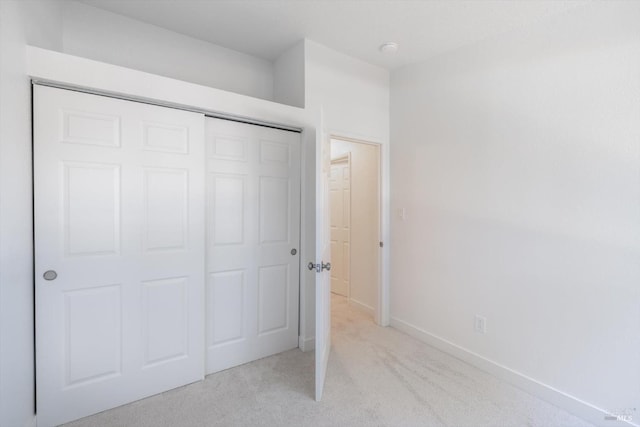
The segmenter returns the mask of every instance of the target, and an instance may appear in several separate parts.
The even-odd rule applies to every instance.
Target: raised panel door
[[[208,196],[207,221],[208,232],[207,265],[207,373],[211,373],[297,347],[298,342],[299,247],[300,201],[300,139],[297,133],[212,118],[207,120],[207,192]]]
[[[34,178],[37,410],[39,426],[56,425],[101,411],[201,379],[204,373],[204,315],[202,301],[204,294],[204,117],[198,114],[49,87],[35,86],[34,103]],[[44,273],[50,270],[58,273],[54,280],[45,280]]]

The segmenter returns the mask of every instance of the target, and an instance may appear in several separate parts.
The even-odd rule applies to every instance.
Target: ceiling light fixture
[[[395,42],[386,42],[379,46],[380,53],[381,52],[385,54],[395,54],[398,50],[399,45]]]

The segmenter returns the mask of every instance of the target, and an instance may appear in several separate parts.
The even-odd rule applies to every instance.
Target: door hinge
[[[379,242],[379,247],[382,248],[383,248],[384,245],[382,241]]]

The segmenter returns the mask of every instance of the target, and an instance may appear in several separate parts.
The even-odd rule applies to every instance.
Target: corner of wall
[[[61,49],[62,39],[60,1],[20,1],[2,0],[0,4],[0,50],[2,57],[0,64],[0,157],[0,270],[0,349],[0,425],[14,426],[33,425],[35,409],[33,319],[34,296],[33,291],[33,271],[31,173],[31,120],[30,107],[31,91],[29,78],[26,72],[26,44],[54,49]]]
[[[274,100],[277,102],[301,108],[305,108],[305,57],[306,45],[304,40],[301,40],[285,51],[278,57],[274,63]]]

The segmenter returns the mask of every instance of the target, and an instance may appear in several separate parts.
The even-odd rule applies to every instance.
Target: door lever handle
[[[330,262],[324,263],[322,260],[320,264],[316,264],[312,262],[308,262],[308,269],[310,270],[314,270],[314,269],[319,273],[323,271],[324,270],[330,271],[331,269],[331,264]]]

